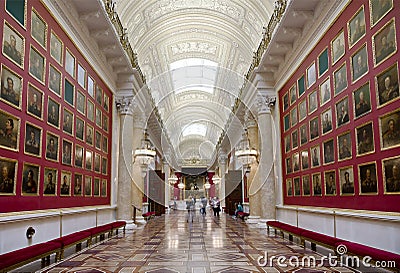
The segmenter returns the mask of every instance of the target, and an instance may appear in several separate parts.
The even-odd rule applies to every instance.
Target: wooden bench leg
[[[291,234],[289,234],[289,241],[293,242],[293,235]]]
[[[316,244],[312,242],[311,243],[311,250],[316,251]]]
[[[80,251],[82,248],[82,243],[78,243],[77,245],[76,243],[76,252]]]

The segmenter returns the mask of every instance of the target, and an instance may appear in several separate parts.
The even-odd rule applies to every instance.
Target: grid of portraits
[[[0,7],[0,18],[2,23],[0,30],[2,34],[0,71],[1,79],[0,106],[0,166],[1,170],[0,187],[0,195],[15,196],[37,196],[42,199],[51,196],[84,197],[109,197],[108,190],[110,154],[109,149],[111,134],[109,129],[111,118],[110,103],[112,96],[80,53],[44,7],[41,2],[16,1],[6,0],[4,5]],[[109,199],[99,199],[101,204],[107,204]],[[59,206],[69,206],[65,201]],[[85,205],[85,198],[80,205]]]
[[[282,128],[282,152],[284,176],[285,202],[289,204],[311,204],[309,200],[319,200],[311,197],[336,197],[338,202],[334,203],[332,198],[321,198],[320,205],[346,207],[345,196],[377,196],[400,195],[400,119],[398,53],[398,39],[395,25],[400,18],[395,14],[400,14],[400,6],[393,0],[366,0],[352,2],[346,9],[354,12],[342,14],[334,25],[324,34],[331,39],[322,39],[285,86],[279,93]],[[344,20],[348,23],[343,27]]]

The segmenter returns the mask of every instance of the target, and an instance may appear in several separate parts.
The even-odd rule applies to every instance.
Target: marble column
[[[259,95],[258,100],[258,123],[260,135],[259,136],[259,145],[260,143],[259,152],[260,153],[259,160],[259,176],[261,184],[260,194],[261,208],[261,222],[265,224],[266,220],[275,220],[276,216],[276,209],[275,182],[274,165],[275,161],[274,154],[274,149],[273,134],[274,130],[272,122],[271,108],[275,103],[275,97],[270,97],[263,95]]]
[[[132,190],[132,178],[131,171],[133,162],[132,156],[133,142],[132,144],[133,133],[132,129],[133,125],[132,98],[123,98],[119,99],[116,99],[116,106],[119,112],[120,124],[120,130],[119,139],[120,137],[118,168],[118,184],[117,207],[117,219],[126,221],[128,225],[133,225]]]
[[[164,198],[165,198],[164,202],[166,210],[168,207],[169,209],[170,193],[170,187],[169,180],[168,180],[170,176],[170,168],[168,162],[168,161],[165,157],[163,160],[163,170],[165,178],[164,179],[165,184],[164,185]],[[166,211],[168,211],[167,209]]]
[[[225,183],[225,174],[227,170],[227,160],[228,158],[225,152],[220,152],[218,156],[219,169],[220,173],[221,180],[219,186],[219,192],[217,196],[219,197],[221,205],[221,208],[226,207],[226,193],[225,188],[226,190]]]

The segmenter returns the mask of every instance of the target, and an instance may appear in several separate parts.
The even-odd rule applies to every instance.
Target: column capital
[[[227,157],[226,153],[220,151],[218,154],[218,163],[221,164],[225,164],[227,163],[228,155]]]
[[[276,96],[271,96],[259,94],[257,96],[257,101],[258,115],[265,114],[265,113],[270,114],[271,112],[271,107],[272,109],[275,105],[276,101]]]
[[[133,115],[134,101],[134,97],[117,97],[115,100],[116,106],[118,111],[120,115]]]

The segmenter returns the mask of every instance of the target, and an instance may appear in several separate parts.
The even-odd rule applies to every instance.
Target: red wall
[[[18,161],[18,166],[14,192],[10,194],[0,193],[0,212],[9,212],[86,206],[105,205],[110,204],[111,138],[111,111],[106,109],[88,94],[87,87],[83,88],[77,83],[77,76],[73,77],[66,72],[64,67],[66,47],[75,56],[76,74],[78,62],[80,63],[97,84],[109,98],[109,105],[111,106],[112,94],[65,32],[57,23],[40,1],[27,1],[25,14],[26,18],[24,26],[17,22],[6,9],[5,0],[0,0],[0,40],[3,41],[3,30],[5,20],[16,31],[25,38],[23,67],[18,66],[4,54],[0,54],[0,63],[23,78],[21,108],[18,109],[0,99],[0,110],[19,118],[21,123],[18,139],[20,148],[16,151],[0,147],[0,156],[4,159],[13,159]],[[63,132],[62,127],[64,107],[74,114],[74,122],[78,117],[85,121],[85,125],[92,126],[108,139],[108,152],[86,143],[76,138],[75,134],[71,135]],[[88,150],[98,154],[102,157],[107,159],[107,174],[97,172],[74,166],[74,153],[76,144],[83,147],[84,151]],[[76,95],[78,90],[82,92],[86,98],[95,104],[96,108],[100,109],[103,115],[108,116],[108,131],[98,126],[83,114],[77,111],[76,106],[77,99]],[[24,152],[25,126],[26,122],[42,129],[41,142],[41,157],[29,155]],[[40,166],[39,188],[36,194],[22,194],[23,168],[24,163],[36,164]],[[27,113],[27,92],[29,83],[33,85],[43,92],[43,106],[42,120]],[[43,83],[37,80],[29,74],[29,52],[32,44],[45,59],[45,79]],[[31,13],[33,7],[47,24],[47,42],[44,48],[31,36]],[[43,195],[44,187],[44,167],[58,169],[58,178],[57,193],[53,196]],[[45,160],[46,148],[46,132],[58,135],[60,140],[58,162]],[[83,181],[87,177],[92,177],[92,194],[87,196],[83,194],[77,195],[73,193],[75,173],[83,174]],[[52,63],[62,74],[62,88],[61,97],[48,89],[49,77],[49,67]],[[60,128],[55,128],[47,123],[47,104],[50,97],[60,104]],[[50,35],[52,31],[63,41],[63,63],[59,64],[50,54]],[[73,151],[72,156],[72,165],[69,166],[61,163],[62,153],[61,143],[63,139],[72,142]],[[61,171],[71,172],[71,195],[60,196]],[[64,101],[64,78],[69,80],[75,87],[75,102],[73,106]],[[95,177],[106,182],[106,194],[95,196],[93,192]],[[100,188],[104,186],[100,181]],[[9,37],[5,37],[6,42]]]
[[[400,105],[398,97],[383,105],[379,104],[377,97],[376,76],[380,74],[397,63],[400,55],[398,51],[400,32],[399,28],[395,28],[397,49],[390,57],[378,64],[374,65],[373,38],[389,21],[394,20],[396,27],[400,20],[400,6],[398,1],[393,1],[393,8],[376,24],[372,26],[370,16],[370,4],[368,0],[351,1],[351,2],[337,19],[279,92],[281,119],[281,137],[283,176],[284,202],[287,205],[295,205],[350,209],[383,211],[390,212],[400,212],[400,188],[393,192],[388,192],[385,187],[386,179],[383,164],[389,158],[399,162],[400,148],[398,144],[388,148],[383,148],[381,137],[380,121],[382,117],[399,109]],[[306,78],[308,68],[315,61],[317,72],[316,82],[311,86],[285,110],[283,105],[284,96],[303,74]],[[301,187],[299,196],[287,196],[287,180],[294,186],[294,179],[299,177],[301,183],[303,177],[311,176],[316,173],[321,173],[322,196],[314,196],[312,189],[309,195],[304,194]],[[318,105],[317,110],[311,113],[307,113],[307,117],[285,131],[284,118],[304,99],[309,103],[309,96],[315,89],[318,94]],[[357,155],[357,128],[371,121],[373,122],[374,152]],[[364,36],[352,46],[349,45],[348,32],[348,23],[362,6],[364,7],[366,32]],[[370,86],[371,111],[359,117],[355,117],[353,92],[368,82]],[[377,193],[362,193],[360,185],[363,174],[359,172],[359,165],[376,163]],[[353,82],[351,68],[351,59],[364,44],[367,48],[368,66],[368,73]],[[309,150],[309,168],[302,169],[300,164],[300,170],[292,173],[287,173],[286,166],[286,159],[305,150]],[[341,194],[339,176],[340,169],[348,167],[353,170],[354,178],[354,194]],[[345,61],[347,65],[347,75],[348,85],[346,89],[335,96],[333,89],[334,79],[334,73]],[[338,160],[338,137],[346,132],[350,132],[352,144],[352,156],[345,160]],[[305,143],[300,145],[300,127],[305,124],[310,125],[310,121],[319,116],[319,137],[310,141],[310,133],[307,129],[309,140]],[[331,42],[343,28],[345,44],[345,54],[332,65]],[[339,127],[337,125],[335,104],[347,96],[349,103],[349,122]],[[336,191],[334,195],[326,196],[324,186],[324,172],[335,170]],[[333,138],[334,148],[334,162],[330,164],[323,164],[323,143]],[[330,76],[331,100],[322,106],[320,102],[319,86]],[[322,134],[321,114],[325,112],[329,107],[332,111],[332,118],[333,130],[325,134]],[[318,56],[328,47],[328,69],[322,76],[318,76]],[[296,130],[298,130],[298,148],[292,148],[286,152],[284,138]],[[320,167],[311,167],[311,148],[317,145],[320,147]],[[400,132],[399,119],[395,129]]]

